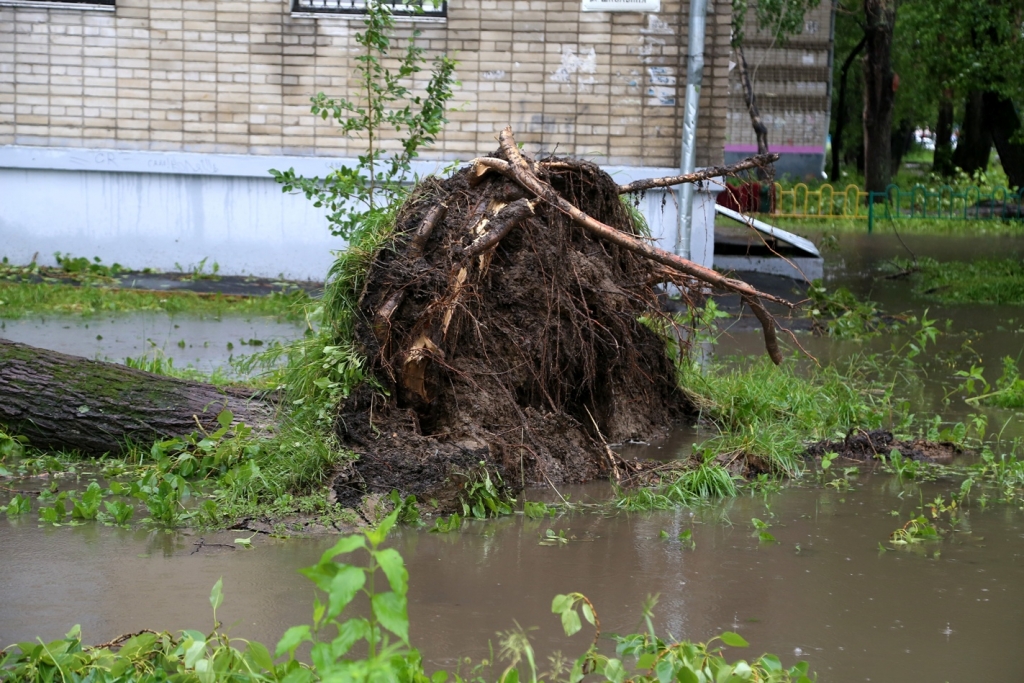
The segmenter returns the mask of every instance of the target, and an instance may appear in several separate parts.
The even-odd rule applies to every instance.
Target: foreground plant
[[[441,670],[427,675],[420,652],[410,645],[407,603],[409,576],[399,552],[382,546],[400,513],[396,510],[373,529],[342,538],[313,566],[300,571],[320,589],[314,600],[312,623],[289,627],[273,650],[261,643],[227,636],[216,616],[224,598],[220,579],[210,593],[214,625],[210,633],[188,630],[175,634],[147,630],[94,647],[84,646],[78,625],[61,640],[16,643],[0,652],[0,680],[25,682],[152,683],[170,681],[193,683],[280,681],[290,683],[332,681],[413,683],[482,682],[577,683],[591,673],[613,683],[693,682],[808,683],[806,663],[784,669],[777,657],[765,655],[752,662],[726,660],[716,640],[734,648],[748,646],[736,633],[725,633],[706,644],[659,639],[652,624],[653,599],[643,608],[648,633],[612,637],[616,657],[599,652],[600,623],[592,603],[580,593],[555,596],[552,606],[570,637],[581,630],[580,615],[595,628],[594,640],[570,666],[539,676],[532,644],[521,628],[503,636],[501,655],[508,665],[496,675],[493,662],[477,666],[469,678]],[[346,614],[358,598],[367,602],[359,615]],[[350,563],[355,553],[363,556],[363,560]]]

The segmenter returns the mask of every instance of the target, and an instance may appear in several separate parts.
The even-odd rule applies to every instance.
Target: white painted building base
[[[221,274],[322,281],[332,261],[332,251],[344,248],[344,240],[331,236],[324,214],[301,194],[284,194],[268,172],[271,167],[281,170],[294,167],[298,174],[321,177],[352,160],[317,157],[264,156],[0,146],[0,256],[22,265],[37,257],[40,264],[55,265],[54,252],[101,259],[105,263],[160,271],[191,270],[205,258],[207,270],[216,262]],[[713,258],[715,185],[705,184],[694,196],[694,230],[691,240],[691,259],[710,268]],[[660,247],[671,250],[675,241],[677,214],[674,192],[648,191],[639,207]],[[605,169],[621,184],[640,178],[675,175],[677,168],[610,167]],[[447,162],[416,162],[414,170],[421,176],[440,171]]]

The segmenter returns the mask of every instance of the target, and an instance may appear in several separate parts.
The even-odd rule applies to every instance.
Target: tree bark
[[[952,94],[948,89],[940,96],[938,117],[936,127],[933,172],[947,178],[953,174],[953,160],[952,135],[954,120],[954,112]]]
[[[847,115],[846,104],[846,98],[848,73],[855,59],[864,49],[866,42],[865,35],[851,51],[842,65],[840,73],[840,80],[835,128],[835,132],[832,139],[832,166],[830,176],[831,182],[837,182],[840,178],[840,163],[843,147],[843,138]]]
[[[759,155],[767,154],[769,150],[768,141],[768,130],[761,118],[749,73],[742,44],[736,44],[735,49],[737,54],[740,73],[744,94],[745,103],[747,107],[753,129],[755,133]],[[759,167],[757,173],[759,178],[766,179],[768,175]]]
[[[891,160],[892,176],[897,175],[902,162],[903,158],[910,149],[913,143],[914,135],[914,125],[907,119],[903,119],[897,128],[892,132],[891,143]]]
[[[985,128],[990,134],[1011,187],[1024,188],[1024,144],[1013,139],[1022,126],[1013,102],[994,92],[987,92],[983,95]]]
[[[864,64],[864,140],[866,189],[870,191],[883,192],[891,181],[892,174],[891,151],[891,135],[896,83],[891,62],[892,42],[896,13],[895,0],[864,0],[866,49]]]
[[[219,428],[216,417],[223,408],[231,411],[235,420],[257,428],[269,425],[273,419],[273,409],[250,390],[217,388],[211,385],[166,377],[111,363],[90,360],[0,339],[0,423],[13,432],[28,437],[32,445],[44,449],[70,449],[89,455],[121,452],[129,441],[140,443],[187,435],[197,430],[197,420],[208,432]]]
[[[968,94],[965,104],[965,111],[956,149],[953,154],[953,164],[961,169],[969,175],[973,175],[978,169],[983,171],[987,168],[992,146],[992,137],[991,132],[984,124],[984,94],[980,91],[972,91]]]

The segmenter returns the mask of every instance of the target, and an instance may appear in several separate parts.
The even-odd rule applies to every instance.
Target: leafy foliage
[[[323,179],[298,176],[293,169],[270,172],[286,192],[299,190],[318,207],[327,208],[332,233],[347,239],[353,236],[375,212],[400,204],[408,192],[404,186],[411,171],[411,163],[422,147],[432,144],[446,122],[444,107],[453,94],[455,62],[443,54],[434,59],[432,73],[423,95],[415,94],[402,84],[420,72],[425,61],[424,50],[416,45],[417,31],[411,36],[402,52],[396,51],[395,26],[389,3],[372,0],[366,3],[365,30],[353,36],[363,53],[356,58],[355,77],[359,84],[360,100],[334,99],[321,92],[311,98],[313,114],[336,122],[343,134],[364,141],[365,149],[354,168],[342,166]],[[400,150],[390,154],[382,143],[383,131],[388,128],[403,134]]]

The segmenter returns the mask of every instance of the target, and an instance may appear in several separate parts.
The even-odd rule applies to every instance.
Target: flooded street
[[[1011,506],[972,504],[960,525],[940,540],[897,551],[886,540],[925,504],[958,488],[959,481],[901,482],[887,473],[862,471],[845,491],[825,487],[812,475],[775,493],[740,496],[716,505],[664,513],[603,515],[580,512],[552,519],[530,520],[520,515],[466,524],[461,532],[440,535],[406,527],[395,532],[390,544],[404,555],[410,574],[411,638],[433,668],[455,668],[459,657],[486,659],[497,631],[529,626],[542,661],[556,649],[573,658],[587,648],[592,630],[565,639],[550,607],[553,595],[578,590],[594,601],[605,632],[631,632],[641,628],[641,606],[648,595],[658,595],[655,622],[663,635],[702,641],[729,629],[751,642],[748,651],[729,650],[730,659],[776,652],[787,665],[804,658],[822,682],[911,681],[1024,680],[1024,513]],[[223,576],[225,601],[218,614],[232,635],[274,644],[287,627],[311,621],[313,585],[295,571],[315,563],[336,537],[285,539],[254,535],[252,548],[196,547],[197,542],[230,544],[250,532],[176,533],[108,528],[90,523],[75,528],[40,526],[34,513],[0,523],[0,646],[20,640],[57,638],[79,622],[87,642],[100,642],[137,629],[211,629],[210,587]],[[827,256],[826,287],[845,286],[880,303],[887,313],[910,312],[952,322],[953,334],[943,337],[923,370],[912,411],[958,421],[979,410],[944,394],[961,359],[970,357],[997,378],[1001,356],[1019,357],[1024,346],[1024,307],[939,306],[912,295],[907,280],[881,279],[876,268],[883,260],[908,254],[892,235],[841,235],[841,251]],[[119,360],[157,347],[180,364],[208,370],[225,363],[229,355],[259,350],[241,341],[285,339],[301,335],[301,327],[257,320],[199,321],[161,316],[136,316],[73,322],[7,321],[0,336],[69,353]],[[902,239],[917,255],[943,259],[1024,256],[1024,240],[1001,237],[969,238],[911,236]],[[898,341],[886,335],[863,343],[802,336],[800,341],[825,364],[857,353],[886,352]],[[663,443],[623,448],[626,456],[665,459],[683,456],[704,436],[682,427]],[[721,357],[762,353],[761,335],[746,330],[723,333],[714,354]],[[1013,411],[985,408],[991,425],[1008,437],[1024,433]],[[613,494],[608,484],[561,489],[573,501],[604,500]],[[764,521],[776,542],[760,541],[752,519]],[[567,543],[541,545],[548,529],[564,533]],[[554,499],[554,492],[529,490],[529,499]],[[689,529],[695,547],[677,540]]]

